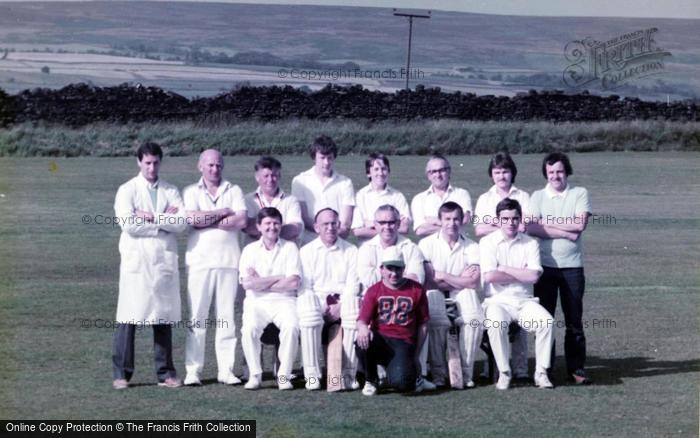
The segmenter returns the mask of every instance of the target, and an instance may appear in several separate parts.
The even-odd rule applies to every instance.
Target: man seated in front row
[[[403,276],[405,264],[402,252],[396,245],[385,249],[382,254],[380,267],[382,280],[369,288],[365,294],[357,322],[357,335],[356,339],[358,360],[363,364],[366,382],[362,391],[363,395],[371,396],[377,393],[379,383],[377,365],[382,365],[386,367],[388,385],[400,391],[420,391],[436,388],[431,384],[426,386],[420,372],[419,354],[427,337],[428,307],[425,289],[418,283]]]
[[[500,375],[495,389],[503,390],[508,389],[511,379],[511,371],[509,361],[508,328],[511,321],[516,321],[525,331],[536,333],[536,368],[534,380],[536,386],[542,388],[553,388],[547,374],[551,359],[551,351],[553,340],[553,317],[539,303],[539,299],[533,296],[533,285],[543,272],[540,260],[538,240],[518,231],[522,217],[521,205],[515,200],[505,198],[497,204],[496,215],[500,230],[486,236],[479,242],[482,276],[487,297],[484,301],[485,315],[484,325],[487,330],[493,353]]]
[[[429,334],[429,354],[433,383],[440,387],[446,385],[447,368],[446,363],[447,333],[451,325],[446,308],[446,298],[452,299],[456,304],[458,317],[455,321],[459,328],[459,343],[464,387],[474,388],[473,373],[474,362],[481,342],[483,314],[481,300],[477,291],[480,286],[479,245],[460,233],[463,220],[463,210],[456,202],[448,201],[438,209],[438,218],[441,224],[441,230],[421,240],[418,245],[425,259],[426,284],[430,315]]]
[[[425,278],[425,274],[423,265],[424,259],[418,246],[409,239],[399,234],[401,219],[400,212],[392,205],[386,204],[379,207],[374,214],[375,226],[378,234],[361,245],[358,251],[357,272],[364,293],[368,288],[381,280],[381,255],[386,248],[396,246],[402,252],[405,265],[403,276],[422,284]],[[344,307],[344,313],[348,317],[343,319],[343,341],[344,351],[348,351],[348,342],[350,348],[354,348],[356,329],[354,321],[357,321],[357,313],[351,316],[351,309],[347,307],[347,314]],[[352,363],[356,366],[358,358],[354,357]],[[353,320],[352,328],[345,324]],[[428,372],[424,370],[423,375]]]
[[[245,247],[240,257],[239,270],[241,284],[246,291],[246,295],[243,305],[241,336],[244,355],[249,368],[249,379],[245,386],[246,389],[258,389],[261,385],[262,375],[260,338],[266,326],[272,322],[280,331],[278,385],[280,390],[294,389],[290,381],[293,363],[297,354],[299,331],[296,307],[296,294],[301,282],[301,266],[298,249],[296,245],[279,237],[282,226],[282,215],[275,207],[266,207],[259,211],[257,217],[257,225],[261,238]]]
[[[297,300],[298,315],[301,335],[302,357],[307,390],[320,390],[321,369],[319,358],[322,351],[321,341],[324,322],[330,324],[337,322],[342,317],[343,323],[352,323],[354,328],[357,309],[359,282],[357,275],[357,247],[339,237],[340,220],[338,212],[330,208],[326,208],[316,213],[314,227],[318,237],[300,249],[303,275],[302,287]],[[342,379],[342,388],[347,389],[357,389],[355,378],[355,366],[351,361],[355,358],[354,345],[350,344],[354,351],[344,351],[342,376],[329,376],[329,379]]]

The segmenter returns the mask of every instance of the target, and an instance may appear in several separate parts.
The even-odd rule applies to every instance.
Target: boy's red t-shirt
[[[400,339],[412,344],[416,343],[417,327],[429,320],[428,304],[425,290],[419,283],[406,278],[404,282],[398,289],[392,289],[388,287],[381,281],[370,287],[365,294],[358,319],[369,325],[372,330],[378,331],[384,336]]]

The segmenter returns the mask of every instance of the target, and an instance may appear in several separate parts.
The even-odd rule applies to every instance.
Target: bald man
[[[188,300],[191,313],[186,344],[186,372],[185,385],[201,385],[201,374],[204,364],[205,340],[207,326],[217,327],[215,345],[218,368],[218,382],[225,384],[241,384],[240,379],[234,375],[235,353],[237,342],[234,309],[238,278],[238,265],[240,256],[239,233],[247,224],[247,213],[243,194],[240,188],[221,178],[224,164],[221,154],[217,150],[210,149],[201,153],[198,164],[201,175],[200,181],[184,189],[184,203],[191,228],[187,244],[186,261],[188,272]],[[211,300],[215,298],[216,321],[207,320]]]

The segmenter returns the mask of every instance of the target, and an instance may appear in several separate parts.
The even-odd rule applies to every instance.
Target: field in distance
[[[407,20],[393,16],[390,8],[372,8],[168,2],[109,2],[65,2],[0,3],[0,59],[0,87],[12,92],[35,87],[57,87],[80,81],[102,86],[129,81],[158,86],[189,96],[210,96],[245,82],[254,85],[289,84],[317,89],[330,82],[341,84],[358,83],[372,89],[391,91],[405,86],[401,71],[405,67]],[[661,100],[693,97],[700,94],[700,37],[695,30],[700,20],[617,18],[527,17],[487,15],[434,11],[431,20],[418,20],[414,26],[411,83],[438,86],[445,90],[510,96],[532,88],[566,88],[562,81],[564,69],[571,63],[563,56],[566,43],[588,37],[603,41],[643,29],[656,28],[655,44],[673,55],[664,59],[664,73],[633,81],[610,92]],[[327,74],[344,67],[350,74]],[[112,58],[96,58],[92,55],[108,55]]]

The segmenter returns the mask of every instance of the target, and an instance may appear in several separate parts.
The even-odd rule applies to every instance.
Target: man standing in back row
[[[284,220],[280,233],[281,238],[295,242],[303,230],[303,224],[299,202],[295,197],[284,192],[279,185],[282,167],[280,161],[270,156],[264,156],[257,160],[254,166],[255,172],[255,179],[258,185],[256,190],[245,195],[245,199],[248,216],[248,225],[245,231],[249,238],[249,243],[260,237],[256,222],[257,213],[264,207],[273,207],[280,211]]]
[[[183,203],[177,188],[159,179],[159,170],[163,154],[161,147],[154,143],[146,143],[137,149],[137,163],[140,173],[120,187],[115,198],[114,210],[122,230],[119,245],[121,260],[120,266],[119,295],[113,344],[113,388],[126,390],[134,371],[134,339],[137,326],[152,326],[154,339],[154,358],[159,386],[178,387],[182,385],[177,377],[172,358],[172,324],[181,320],[180,291],[176,234],[185,230],[187,225]]]
[[[205,343],[209,310],[212,300],[215,299],[216,319],[216,341],[215,346],[218,369],[217,379],[220,383],[233,385],[242,383],[234,374],[235,354],[237,343],[234,309],[238,284],[238,266],[240,254],[239,241],[239,231],[245,227],[247,216],[242,192],[239,187],[223,179],[222,174],[224,166],[223,158],[217,150],[209,149],[200,154],[198,165],[201,176],[200,181],[184,189],[184,202],[191,227],[187,245],[186,262],[188,269],[188,298],[191,316],[186,343],[186,374],[184,385],[201,385],[201,375],[204,365]]]
[[[302,243],[308,243],[317,237],[314,227],[314,220],[316,213],[325,208],[330,208],[338,212],[340,221],[339,236],[346,239],[351,228],[355,203],[354,189],[351,180],[335,171],[334,165],[338,152],[337,146],[330,137],[323,135],[314,140],[309,149],[310,156],[314,162],[314,166],[296,176],[292,182],[292,193],[299,202],[305,229],[302,238]]]
[[[560,295],[566,325],[565,344],[565,355],[569,380],[578,385],[584,385],[592,383],[585,373],[586,344],[582,320],[585,281],[582,252],[583,247],[581,237],[587,226],[588,218],[592,210],[587,190],[582,187],[573,187],[568,184],[568,177],[574,172],[566,154],[556,152],[545,156],[542,165],[542,172],[547,182],[545,188],[533,193],[530,202],[530,211],[534,222],[528,226],[528,233],[540,238],[541,259],[544,271],[534,288],[534,295],[540,299],[541,304],[554,316],[558,295]]]
[[[413,226],[416,235],[422,238],[438,232],[441,228],[441,223],[438,217],[438,209],[446,202],[451,201],[457,203],[462,209],[464,214],[463,225],[470,222],[472,210],[472,204],[470,196],[467,190],[450,185],[451,167],[449,162],[443,155],[435,154],[427,161],[425,173],[431,185],[427,190],[415,195],[411,203],[411,211],[413,218]]]

